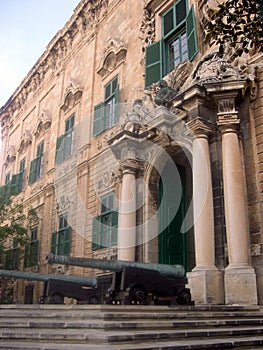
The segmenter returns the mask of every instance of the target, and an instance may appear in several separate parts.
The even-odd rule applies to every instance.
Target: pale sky
[[[4,105],[23,79],[34,65],[45,50],[46,46],[69,19],[80,0],[0,0],[0,107]]]

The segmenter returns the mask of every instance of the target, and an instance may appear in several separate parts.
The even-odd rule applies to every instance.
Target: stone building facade
[[[232,60],[230,54],[220,57],[216,49],[204,41],[204,31],[215,1],[195,0],[81,0],[70,19],[51,41],[46,50],[0,111],[2,131],[1,172],[0,177],[2,190],[12,184],[16,189],[14,201],[22,201],[25,209],[34,208],[38,215],[29,233],[30,240],[25,257],[9,268],[45,273],[50,272],[88,276],[104,272],[88,269],[46,264],[46,255],[51,252],[74,256],[176,264],[184,265],[193,299],[198,304],[263,304],[263,236],[262,205],[263,181],[263,76],[262,53],[252,52],[243,58]],[[13,285],[17,302],[37,302],[42,292],[42,283],[19,280]]]

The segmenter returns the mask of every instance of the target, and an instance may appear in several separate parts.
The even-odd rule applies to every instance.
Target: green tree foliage
[[[228,47],[235,51],[235,56],[241,56],[244,52],[248,53],[251,49],[255,49],[263,53],[263,0],[227,0],[218,5],[218,9],[214,13],[211,20],[207,25],[206,38],[211,44],[215,43],[219,45],[219,51],[222,55]]]
[[[8,200],[0,197],[0,256],[4,256],[5,252],[11,248],[12,248],[13,244],[21,248],[27,243],[28,239],[27,233],[32,224],[36,219],[37,215],[35,210],[30,208],[25,215],[23,204],[12,201],[9,197]]]

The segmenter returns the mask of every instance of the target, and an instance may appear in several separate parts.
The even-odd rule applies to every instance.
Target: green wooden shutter
[[[99,236],[100,222],[100,218],[101,217],[97,216],[93,218],[92,225],[92,251],[99,249]]]
[[[187,7],[186,0],[180,0],[174,5],[175,11],[175,18],[176,28],[186,19],[187,15]]]
[[[18,190],[19,182],[20,174],[14,174],[13,176],[12,174],[11,185],[10,194],[12,195],[16,195],[18,194]]]
[[[93,135],[95,136],[99,134],[103,131],[103,125],[104,111],[104,107],[103,109],[104,104],[102,103],[98,103],[94,108],[94,112],[93,129]]]
[[[51,243],[51,253],[56,254],[57,254],[57,232],[53,232],[52,234]]]
[[[29,184],[33,183],[35,180],[35,164],[36,164],[35,160],[33,160],[30,162],[30,166],[29,179]]]
[[[34,266],[37,265],[38,261],[38,252],[39,242],[37,239],[36,241],[32,241],[30,244],[30,266]]]
[[[42,142],[38,145],[37,150],[37,157],[39,157],[43,154],[44,142]]]
[[[195,20],[194,11],[194,7],[192,6],[187,16],[186,21],[187,43],[188,41],[188,57],[190,61],[192,60],[197,53],[198,51],[197,38]]]
[[[175,25],[174,20],[174,7],[172,7],[164,14],[162,18],[163,30],[163,36],[165,36],[174,29]]]
[[[65,227],[64,240],[64,247],[63,251],[64,255],[70,255],[70,250],[71,234],[71,229],[72,228],[68,227],[66,229]]]
[[[162,77],[162,40],[160,40],[146,47],[146,61],[145,82],[145,86],[146,88],[150,86],[155,82],[159,81]]]
[[[25,247],[24,260],[24,267],[28,267],[29,266],[30,250],[30,246],[28,243]]]
[[[112,232],[110,245],[112,246],[117,245],[118,237],[118,212],[117,210],[113,210],[112,213]]]
[[[62,162],[63,160],[63,152],[64,154],[63,150],[64,146],[63,148],[64,142],[63,144],[64,139],[64,135],[61,135],[61,136],[57,138],[56,147],[55,163],[58,164]]]
[[[115,92],[115,108],[114,113],[115,111],[114,120],[114,124],[115,122],[116,124],[119,119],[120,111],[119,96],[119,85],[117,85]]]

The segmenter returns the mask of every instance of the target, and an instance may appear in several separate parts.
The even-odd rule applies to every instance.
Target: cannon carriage
[[[100,296],[104,303],[113,304],[174,304],[185,305],[192,304],[190,290],[186,288],[187,280],[185,276],[185,271],[183,265],[171,265],[147,263],[125,261],[119,260],[111,260],[73,257],[49,254],[46,259],[49,264],[58,264],[84,267],[102,270],[113,271],[112,274],[111,284],[104,296]],[[98,281],[97,287],[101,283]]]

